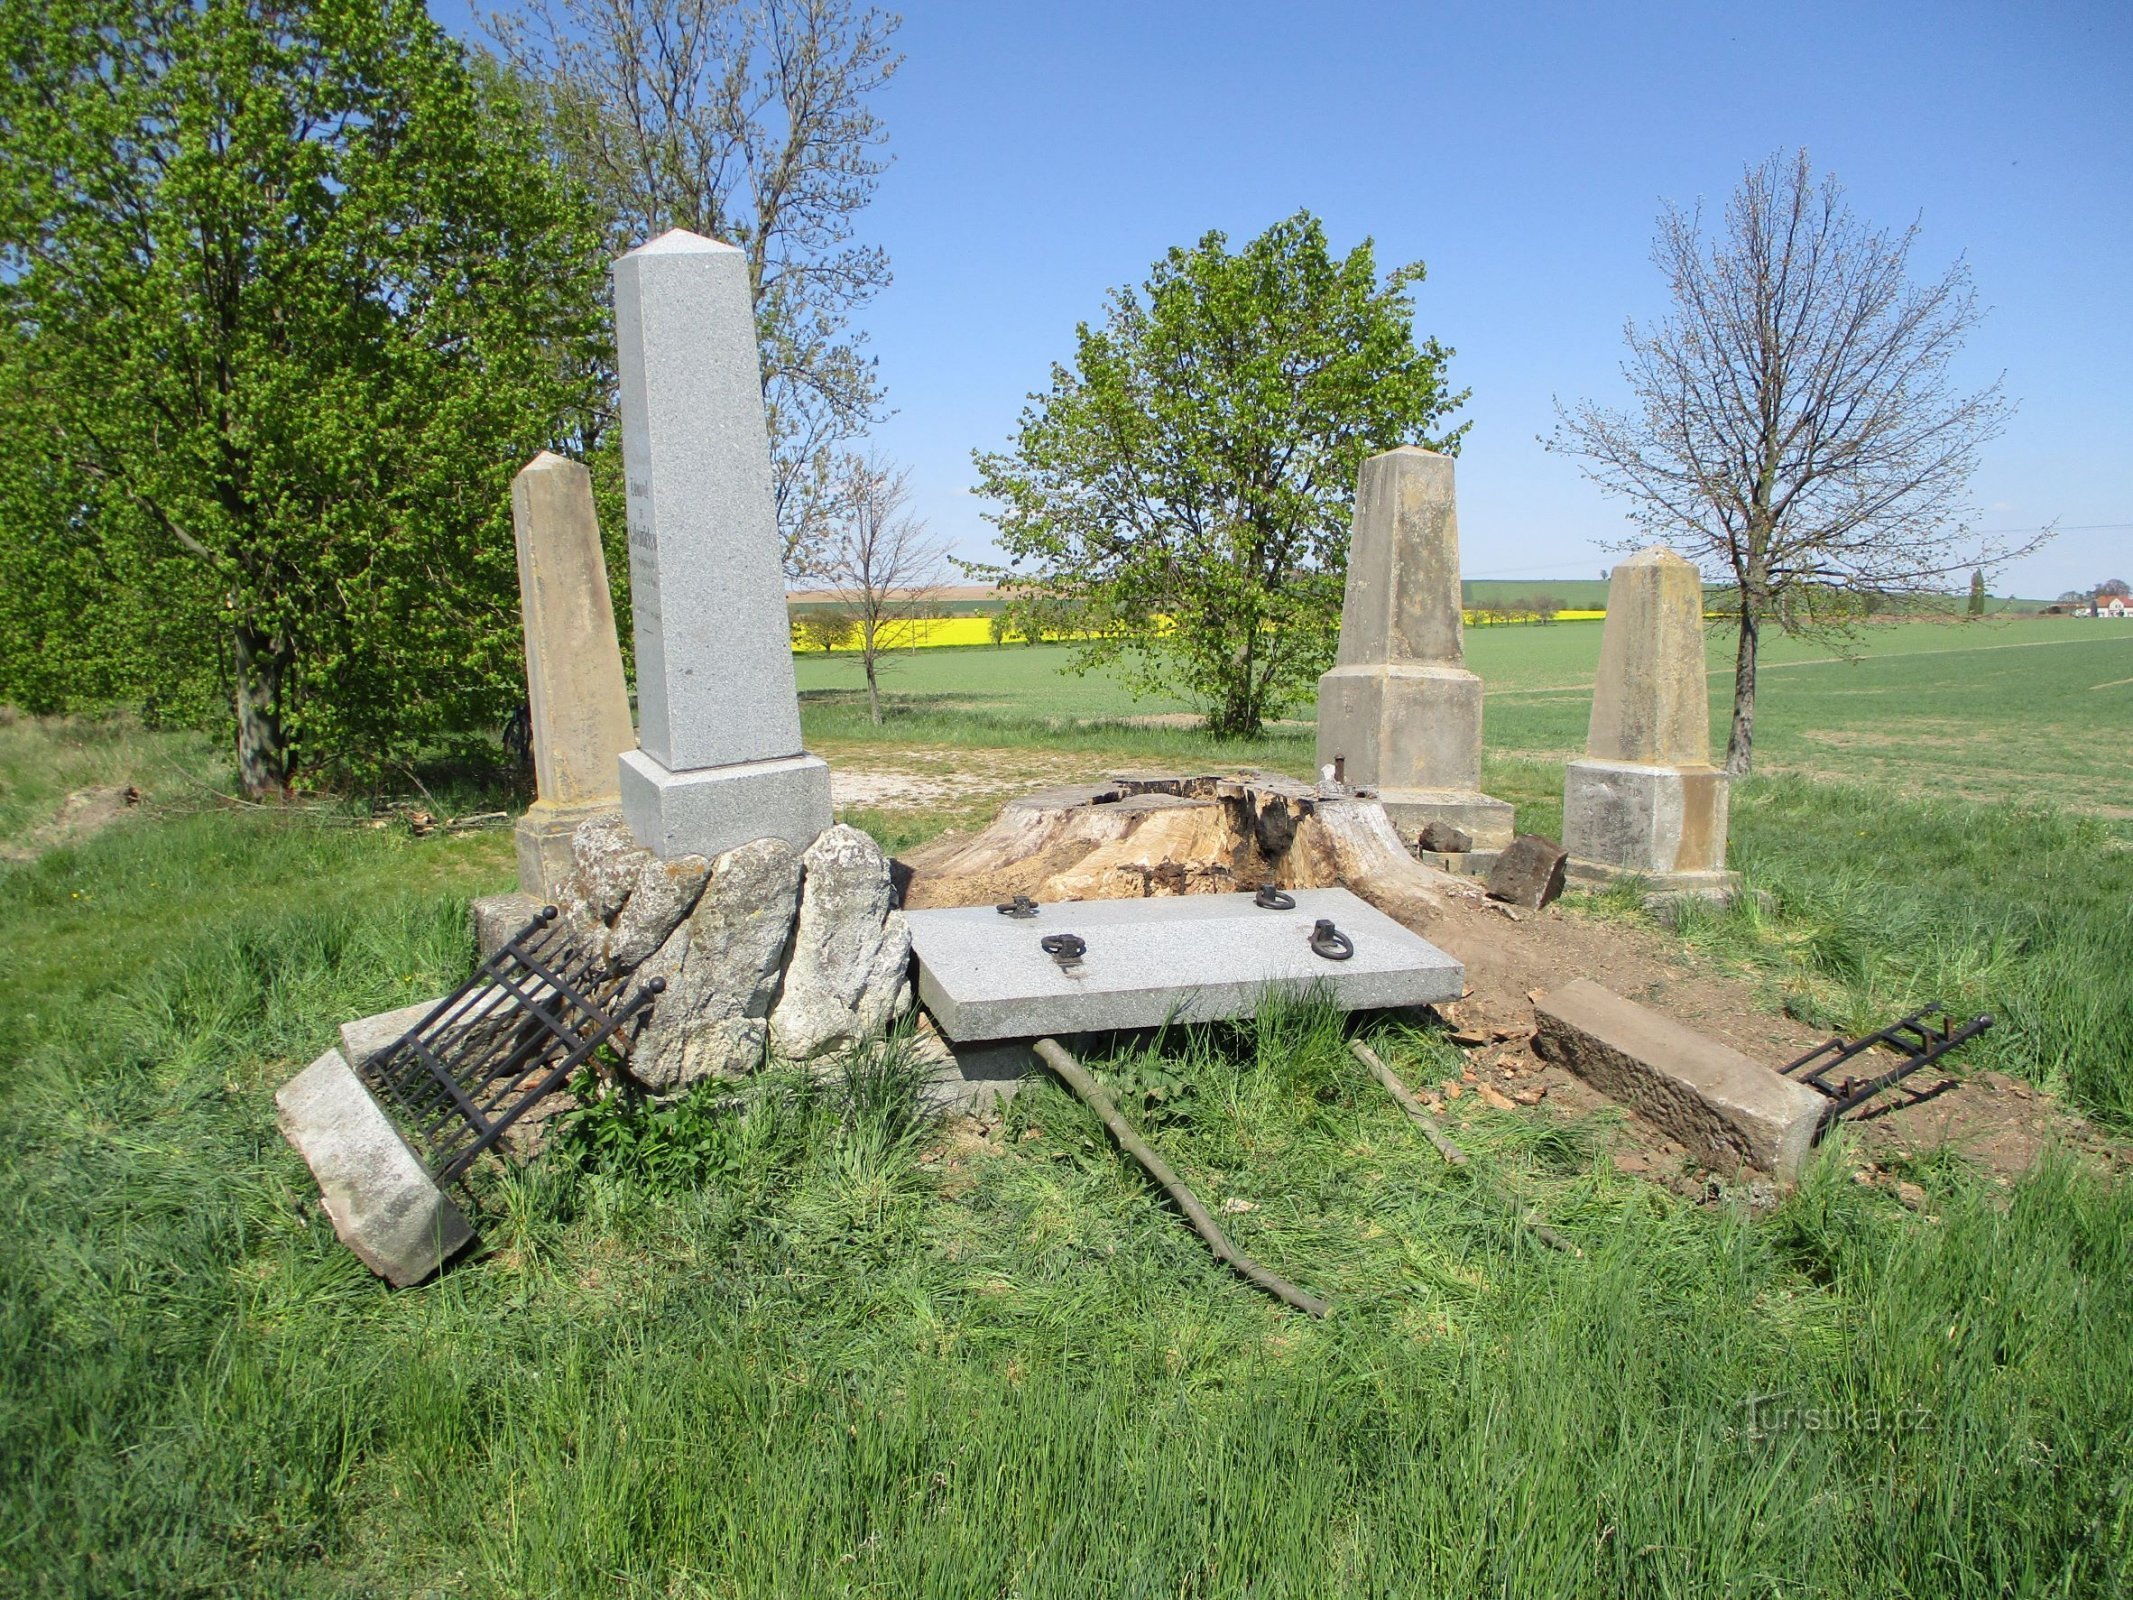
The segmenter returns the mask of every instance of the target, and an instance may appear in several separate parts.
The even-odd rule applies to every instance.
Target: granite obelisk
[[[1409,445],[1373,456],[1363,462],[1359,475],[1336,667],[1318,682],[1317,760],[1350,787],[1374,790],[1401,835],[1412,845],[1423,825],[1435,820],[1467,832],[1477,852],[1498,851],[1513,838],[1513,807],[1481,792],[1482,686],[1465,664],[1453,460]]]
[[[638,747],[620,758],[622,812],[639,841],[663,858],[695,853],[711,858],[755,838],[778,837],[803,850],[832,820],[828,767],[803,749],[774,505],[755,322],[745,255],[732,246],[678,229],[624,255],[614,266],[614,286],[638,697]]]
[[[515,827],[520,890],[537,899],[548,900],[571,867],[571,836],[585,818],[618,806],[616,761],[635,741],[589,473],[584,465],[544,451],[516,475],[511,491],[522,608],[531,742],[538,796]]]
[[[1729,777],[1710,763],[1709,703],[1703,629],[1701,576],[1695,566],[1670,550],[1654,546],[1618,564],[1612,571],[1585,758],[1566,768],[1564,834],[1571,879],[1595,886],[1631,877],[1644,880],[1654,892],[1725,897],[1737,881],[1725,868],[1729,799]]]

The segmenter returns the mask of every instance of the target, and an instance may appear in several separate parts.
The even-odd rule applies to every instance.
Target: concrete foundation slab
[[[1474,850],[1495,851],[1507,846],[1514,836],[1514,808],[1508,803],[1476,791],[1459,791],[1381,788],[1375,792],[1402,840],[1415,845],[1423,828],[1433,822],[1441,822],[1469,834]]]
[[[1631,881],[1643,887],[1642,901],[1648,909],[1678,901],[1704,900],[1723,904],[1732,900],[1739,891],[1739,874],[1731,871],[1671,873],[1649,873],[1572,860],[1567,867],[1567,880],[1572,887],[1599,892]]]
[[[712,860],[737,846],[762,838],[778,838],[804,851],[833,821],[828,765],[811,754],[683,771],[671,771],[645,750],[626,752],[620,759],[621,810],[638,842],[665,860],[692,853]]]
[[[1583,978],[1550,992],[1536,1003],[1536,1053],[1573,1071],[1607,1095],[1637,1111],[1712,1165],[1727,1170],[1743,1163],[1769,1171],[1783,1183],[1797,1181],[1828,1103],[1821,1095],[1732,1049]]]
[[[283,1135],[304,1158],[320,1188],[322,1202],[340,1240],[371,1268],[398,1288],[426,1279],[475,1237],[463,1215],[433,1181],[338,1050],[329,1050],[277,1091],[278,1124]]]
[[[1423,1005],[1457,997],[1464,985],[1463,964],[1343,889],[1298,889],[1291,910],[1265,910],[1244,894],[1051,903],[1030,919],[1009,919],[988,906],[909,912],[920,998],[942,1033],[956,1044],[1135,1028],[1251,1015],[1270,988],[1300,992],[1317,983],[1345,1010]],[[1354,946],[1349,960],[1328,960],[1311,952],[1310,937],[1317,920],[1330,918]],[[1040,948],[1043,936],[1075,934],[1088,943],[1082,960],[1065,968]]]

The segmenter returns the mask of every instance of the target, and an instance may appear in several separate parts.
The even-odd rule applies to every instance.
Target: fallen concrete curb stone
[[[1582,978],[1560,987],[1535,1002],[1539,1029],[1533,1048],[1545,1059],[1570,1069],[1602,1092],[1638,1112],[1703,1159],[1726,1171],[1743,1163],[1767,1171],[1786,1185],[1798,1180],[1829,1102],[1810,1088],[1792,1081],[1735,1050]]]
[[[440,1190],[338,1050],[331,1048],[277,1091],[278,1125],[284,1137],[303,1157],[319,1185],[322,1204],[341,1242],[394,1287],[407,1287],[428,1277],[475,1237],[455,1204]]]

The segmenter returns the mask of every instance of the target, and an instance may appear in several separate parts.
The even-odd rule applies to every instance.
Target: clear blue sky
[[[913,468],[920,510],[967,554],[988,548],[968,452],[997,446],[1110,286],[1141,281],[1160,252],[1217,227],[1239,241],[1301,206],[1323,217],[1337,249],[1372,236],[1384,261],[1424,260],[1417,327],[1454,347],[1453,379],[1473,390],[1458,483],[1468,576],[1596,576],[1626,528],[1616,507],[1534,439],[1552,424],[1551,398],[1618,398],[1621,322],[1664,309],[1648,250],[1662,200],[1720,206],[1746,162],[1804,144],[1872,222],[1923,221],[1922,269],[1966,255],[1990,314],[1963,363],[1976,384],[2002,373],[2021,409],[1972,484],[1985,529],[2059,522],[2070,530],[1995,586],[2041,596],[2133,570],[2133,5],[1931,3],[1439,6],[1094,0],[1055,4],[910,0],[899,39],[906,65],[879,101],[896,159],[861,227],[890,253],[896,282],[864,316],[897,414],[877,438]],[[438,0],[439,20],[464,30],[464,0]]]

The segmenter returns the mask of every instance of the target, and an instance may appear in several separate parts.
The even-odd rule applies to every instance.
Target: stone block
[[[1454,876],[1486,879],[1503,852],[1496,850],[1471,850],[1463,852],[1445,852],[1420,850],[1417,855],[1422,864]]]
[[[1338,655],[1340,665],[1401,661],[1459,665],[1464,658],[1454,459],[1408,445],[1367,457],[1359,470]]]
[[[689,771],[671,771],[645,750],[626,753],[620,761],[622,811],[636,840],[661,858],[692,854],[712,858],[758,838],[778,838],[802,851],[833,822],[828,766],[810,754]]]
[[[1697,766],[1709,763],[1709,706],[1703,630],[1701,577],[1695,566],[1669,550],[1653,546],[1612,568],[1587,744],[1587,755],[1602,761]]]
[[[1342,783],[1387,793],[1409,790],[1472,792],[1479,791],[1482,705],[1482,680],[1461,666],[1382,663],[1338,666],[1319,679],[1317,745],[1319,766],[1338,765]]]
[[[1554,841],[1538,834],[1523,834],[1514,839],[1489,870],[1485,892],[1490,898],[1531,909],[1543,908],[1561,896],[1565,883],[1567,852]]]
[[[1538,1054],[1570,1069],[1605,1094],[1636,1111],[1711,1165],[1727,1171],[1743,1162],[1771,1173],[1781,1182],[1795,1182],[1807,1160],[1829,1102],[1819,1094],[1736,1051],[1587,980],[1577,978],[1536,1002]]]
[[[322,1203],[340,1240],[374,1271],[399,1288],[427,1279],[475,1236],[459,1209],[437,1186],[337,1049],[329,1050],[277,1091],[279,1130],[305,1160],[320,1188]]]
[[[1703,885],[1719,891],[1732,883],[1724,862],[1728,826],[1729,780],[1723,771],[1710,767],[1661,766],[1590,759],[1568,763],[1565,780],[1564,841],[1572,859],[1572,875],[1583,883],[1603,883],[1631,876],[1647,879],[1655,890],[1687,890]]]
[[[486,959],[522,930],[546,903],[521,891],[477,898],[469,904],[470,927],[479,959]]]
[[[732,246],[676,229],[622,257],[614,265],[614,305],[638,691],[638,746],[656,768],[673,773],[798,757],[802,743],[763,400],[758,338],[746,254]],[[820,823],[801,838],[769,827],[714,843],[696,838],[679,849],[711,856],[746,839],[776,833],[803,847],[829,821],[825,772]],[[670,853],[640,827],[639,838],[661,854]],[[775,795],[749,803],[775,814]]]
[[[586,466],[544,450],[513,478],[512,504],[524,632],[531,739],[540,801],[557,808],[613,807],[615,758],[635,743],[590,477]],[[546,878],[522,879],[521,888],[533,894],[548,894]]]
[[[1298,992],[1317,984],[1341,1010],[1414,1007],[1457,997],[1465,984],[1462,964],[1344,889],[1297,889],[1293,909],[1264,910],[1247,894],[1206,894],[1171,898],[1051,903],[1029,920],[1008,919],[989,906],[908,912],[921,999],[943,1035],[959,1044],[1124,1029],[1253,1015],[1270,989]],[[1354,944],[1350,960],[1326,960],[1309,949],[1315,921],[1330,918]],[[1088,952],[1067,968],[1040,949],[1041,938],[1056,933],[1083,937]]]
[[[913,1041],[919,1058],[927,1070],[917,1094],[921,1107],[931,1113],[982,1115],[995,1110],[1015,1096],[1024,1079],[1045,1069],[1028,1042],[951,1045],[936,1032],[924,1028]]]
[[[1507,847],[1515,836],[1514,809],[1510,804],[1476,791],[1410,790],[1375,790],[1376,796],[1403,842],[1411,842],[1418,850],[1422,848],[1421,833],[1432,825],[1446,828],[1469,839],[1465,850],[1495,852]]]

